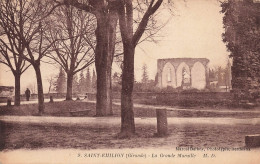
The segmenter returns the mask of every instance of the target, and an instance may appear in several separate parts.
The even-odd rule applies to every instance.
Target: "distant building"
[[[171,87],[176,88],[181,87],[184,89],[194,88],[199,89],[199,90],[204,89],[209,85],[208,74],[208,66],[209,60],[205,58],[169,58],[167,59],[158,59],[157,62],[158,83],[158,87],[161,88]]]

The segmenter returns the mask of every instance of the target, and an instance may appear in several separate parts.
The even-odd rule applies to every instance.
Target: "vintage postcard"
[[[0,164],[16,164],[119,163],[156,163],[165,164],[169,163],[228,164],[260,164],[260,17],[260,1],[256,0],[111,0],[1,0],[0,5]]]

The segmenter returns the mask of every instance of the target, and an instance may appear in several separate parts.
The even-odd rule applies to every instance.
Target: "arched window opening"
[[[168,82],[171,82],[172,81],[171,72],[171,68],[168,68],[167,79]]]

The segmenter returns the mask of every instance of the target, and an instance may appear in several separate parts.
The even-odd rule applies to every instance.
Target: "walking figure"
[[[25,92],[27,102],[28,100],[29,102],[30,94],[30,90],[27,88]]]

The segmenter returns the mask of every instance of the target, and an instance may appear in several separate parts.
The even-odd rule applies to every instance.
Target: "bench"
[[[88,114],[91,110],[90,109],[86,109],[86,110],[75,111],[71,111],[69,112],[71,116],[79,117],[80,116],[84,116],[88,115]]]

